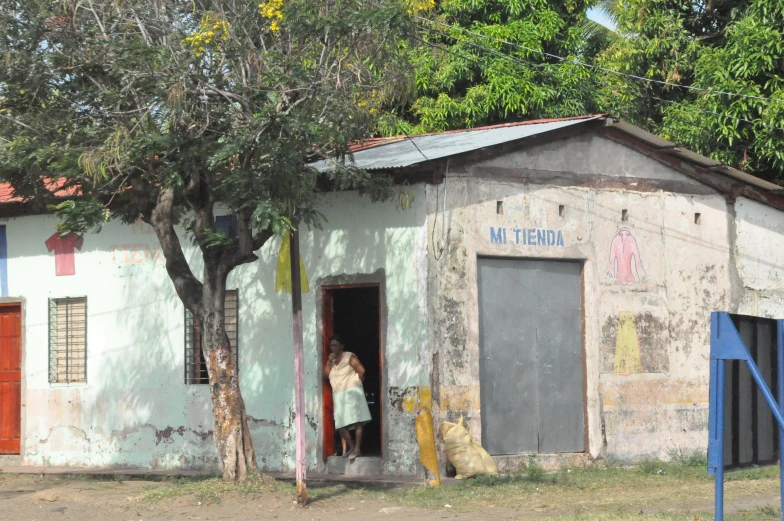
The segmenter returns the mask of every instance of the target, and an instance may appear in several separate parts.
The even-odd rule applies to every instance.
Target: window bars
[[[87,308],[86,297],[49,299],[49,383],[86,383],[87,347]]]
[[[202,343],[202,330],[198,318],[193,316],[189,310],[185,309],[185,384],[208,384],[209,380],[206,361],[203,354]],[[231,347],[232,354],[238,362],[238,311],[239,305],[238,290],[226,290],[224,303],[225,317],[225,327]]]

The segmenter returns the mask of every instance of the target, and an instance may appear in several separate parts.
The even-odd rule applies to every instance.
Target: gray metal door
[[[484,258],[478,260],[480,359],[480,394],[483,444],[490,454],[514,454],[526,452],[583,452],[585,448],[584,387],[581,293],[581,263],[570,262]]]

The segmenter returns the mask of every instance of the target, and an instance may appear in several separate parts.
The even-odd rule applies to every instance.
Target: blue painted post
[[[718,462],[715,469],[715,521],[723,521],[724,491],[724,428],[725,420],[724,416],[725,406],[725,360],[719,359],[714,361],[716,365],[716,408],[716,435],[715,444],[717,455],[716,461]]]
[[[777,320],[777,394],[780,411],[784,413],[784,320]],[[780,477],[780,487],[782,507],[782,518],[784,521],[784,466],[782,466],[782,458],[784,458],[784,430],[780,427],[778,432],[779,434],[779,455]]]

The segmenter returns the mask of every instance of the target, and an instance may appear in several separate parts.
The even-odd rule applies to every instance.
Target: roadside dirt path
[[[587,513],[576,505],[573,510],[566,497],[563,502],[548,500],[553,505],[544,505],[534,496],[523,496],[502,506],[483,503],[474,508],[464,506],[460,509],[445,505],[427,509],[401,505],[392,492],[366,491],[340,486],[331,486],[314,492],[315,499],[305,510],[295,506],[291,495],[286,491],[266,491],[252,495],[231,492],[222,496],[220,501],[199,500],[193,496],[166,498],[153,502],[140,499],[146,492],[167,485],[159,482],[133,481],[106,481],[0,474],[0,520],[19,521],[77,520],[82,521],[120,521],[227,520],[334,521],[390,519],[396,521],[454,520],[459,521],[499,521],[556,517],[568,518]],[[672,515],[676,519],[705,520],[713,505],[704,496],[691,501],[662,499],[638,509],[627,505],[621,513],[610,504],[597,513],[612,518],[638,518],[642,515]],[[772,485],[755,489],[752,495],[735,495],[727,503],[728,518],[760,520],[780,518],[780,513],[773,511],[779,504],[778,488]]]

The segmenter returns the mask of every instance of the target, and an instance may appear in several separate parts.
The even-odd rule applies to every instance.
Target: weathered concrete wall
[[[83,248],[75,254],[76,275],[55,277],[55,258],[43,244],[53,234],[55,221],[52,217],[39,216],[0,220],[7,226],[9,294],[24,300],[25,332],[23,351],[23,462],[28,465],[193,468],[217,466],[217,453],[213,445],[211,405],[206,385],[184,385],[184,310],[165,271],[163,258],[153,231],[144,225],[130,227],[111,222],[101,233],[85,235]],[[309,466],[317,470],[321,463],[321,322],[317,314],[321,292],[317,283],[330,277],[375,274],[384,280],[386,324],[384,352],[389,400],[426,389],[426,273],[420,266],[426,254],[424,189],[418,188],[412,209],[397,210],[394,203],[374,204],[351,193],[326,195],[322,209],[328,220],[323,230],[304,230],[301,235],[303,257],[312,289],[303,299]],[[274,239],[259,252],[260,261],[234,270],[229,279],[229,288],[239,288],[239,347],[240,379],[260,465],[267,470],[285,470],[294,467],[293,362],[291,347],[290,296],[274,292],[274,270],[280,241]],[[48,298],[86,295],[88,314],[88,360],[86,384],[57,385],[48,383]],[[388,435],[385,462],[387,472],[411,474],[417,470],[413,410],[410,400],[385,410]],[[186,253],[197,277],[202,269],[197,250],[185,239]]]
[[[579,260],[583,262],[584,330],[588,446],[591,457],[605,456],[633,462],[644,456],[666,457],[669,449],[705,449],[707,434],[709,311],[728,308],[731,300],[729,234],[725,199],[681,174],[619,144],[599,136],[585,136],[486,158],[451,163],[448,181],[428,190],[428,233],[435,229],[435,245],[429,243],[429,296],[434,398],[437,421],[464,415],[473,434],[481,439],[476,258],[484,256]],[[609,269],[613,239],[625,227],[638,245],[641,266],[634,265],[627,276],[612,276]],[[503,468],[518,466],[523,458],[498,458]]]
[[[737,271],[740,287],[740,301],[737,312],[745,314],[779,319],[784,317],[784,264],[781,260],[784,256],[784,213],[775,209],[748,199],[740,198],[735,202],[735,245],[733,253],[736,259]]]

